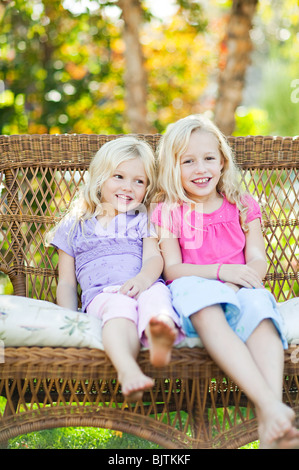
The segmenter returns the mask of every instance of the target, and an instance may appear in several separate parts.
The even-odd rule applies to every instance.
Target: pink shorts
[[[167,315],[172,319],[178,328],[180,324],[179,318],[172,306],[171,299],[171,295],[169,289],[161,282],[157,282],[140,294],[139,298],[135,299],[123,294],[117,293],[103,292],[97,295],[90,303],[87,308],[87,314],[98,318],[102,320],[103,325],[108,321],[114,318],[126,318],[134,322],[136,325],[139,337],[144,346],[148,345],[144,332],[147,325],[152,317],[162,314]],[[183,340],[183,335],[180,331],[176,342]]]

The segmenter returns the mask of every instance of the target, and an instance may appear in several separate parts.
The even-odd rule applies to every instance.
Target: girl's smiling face
[[[196,130],[191,135],[186,152],[182,155],[180,160],[181,176],[182,185],[188,198],[196,202],[207,202],[218,196],[217,189],[216,189],[221,175],[221,171],[223,167],[223,158],[219,150],[219,144],[217,138],[212,134],[208,132],[200,130]]]
[[[116,215],[120,212],[126,212],[139,206],[143,200],[146,192],[148,181],[141,158],[133,158],[133,159],[125,161],[118,165],[116,169],[113,173],[103,184],[101,188],[101,203],[104,204],[109,205],[111,210]]]

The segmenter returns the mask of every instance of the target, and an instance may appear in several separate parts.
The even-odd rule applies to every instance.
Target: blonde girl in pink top
[[[161,251],[164,258],[164,275],[169,285],[174,307],[181,319],[183,330],[187,336],[198,336],[214,360],[245,392],[256,408],[261,448],[287,448],[299,446],[299,433],[293,425],[295,416],[293,410],[282,403],[282,382],[284,358],[283,348],[288,347],[282,332],[282,320],[273,297],[262,285],[267,267],[264,243],[261,227],[261,213],[258,205],[251,196],[241,191],[239,174],[234,162],[231,150],[223,135],[211,121],[200,115],[195,115],[180,120],[169,127],[161,140],[159,152],[159,180],[156,200],[158,204],[151,216],[159,234]]]

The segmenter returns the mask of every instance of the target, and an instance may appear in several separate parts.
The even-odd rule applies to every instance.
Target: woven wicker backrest
[[[14,293],[55,302],[57,279],[57,265],[58,257],[56,249],[44,247],[44,235],[58,219],[60,215],[69,205],[79,186],[84,181],[91,158],[102,145],[117,136],[81,135],[20,135],[16,136],[0,136],[0,270],[9,276],[14,286]],[[298,231],[298,211],[299,189],[298,171],[299,163],[299,138],[250,137],[230,137],[229,141],[234,150],[237,162],[242,170],[242,178],[249,191],[264,207],[263,212],[266,248],[269,265],[266,281],[266,285],[280,301],[299,295],[298,282]],[[160,135],[146,135],[141,137],[146,139],[155,151]]]

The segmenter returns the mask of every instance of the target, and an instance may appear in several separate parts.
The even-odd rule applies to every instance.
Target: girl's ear
[[[225,166],[225,158],[222,150],[220,147],[219,151],[220,149],[220,162],[221,170],[223,170]]]

